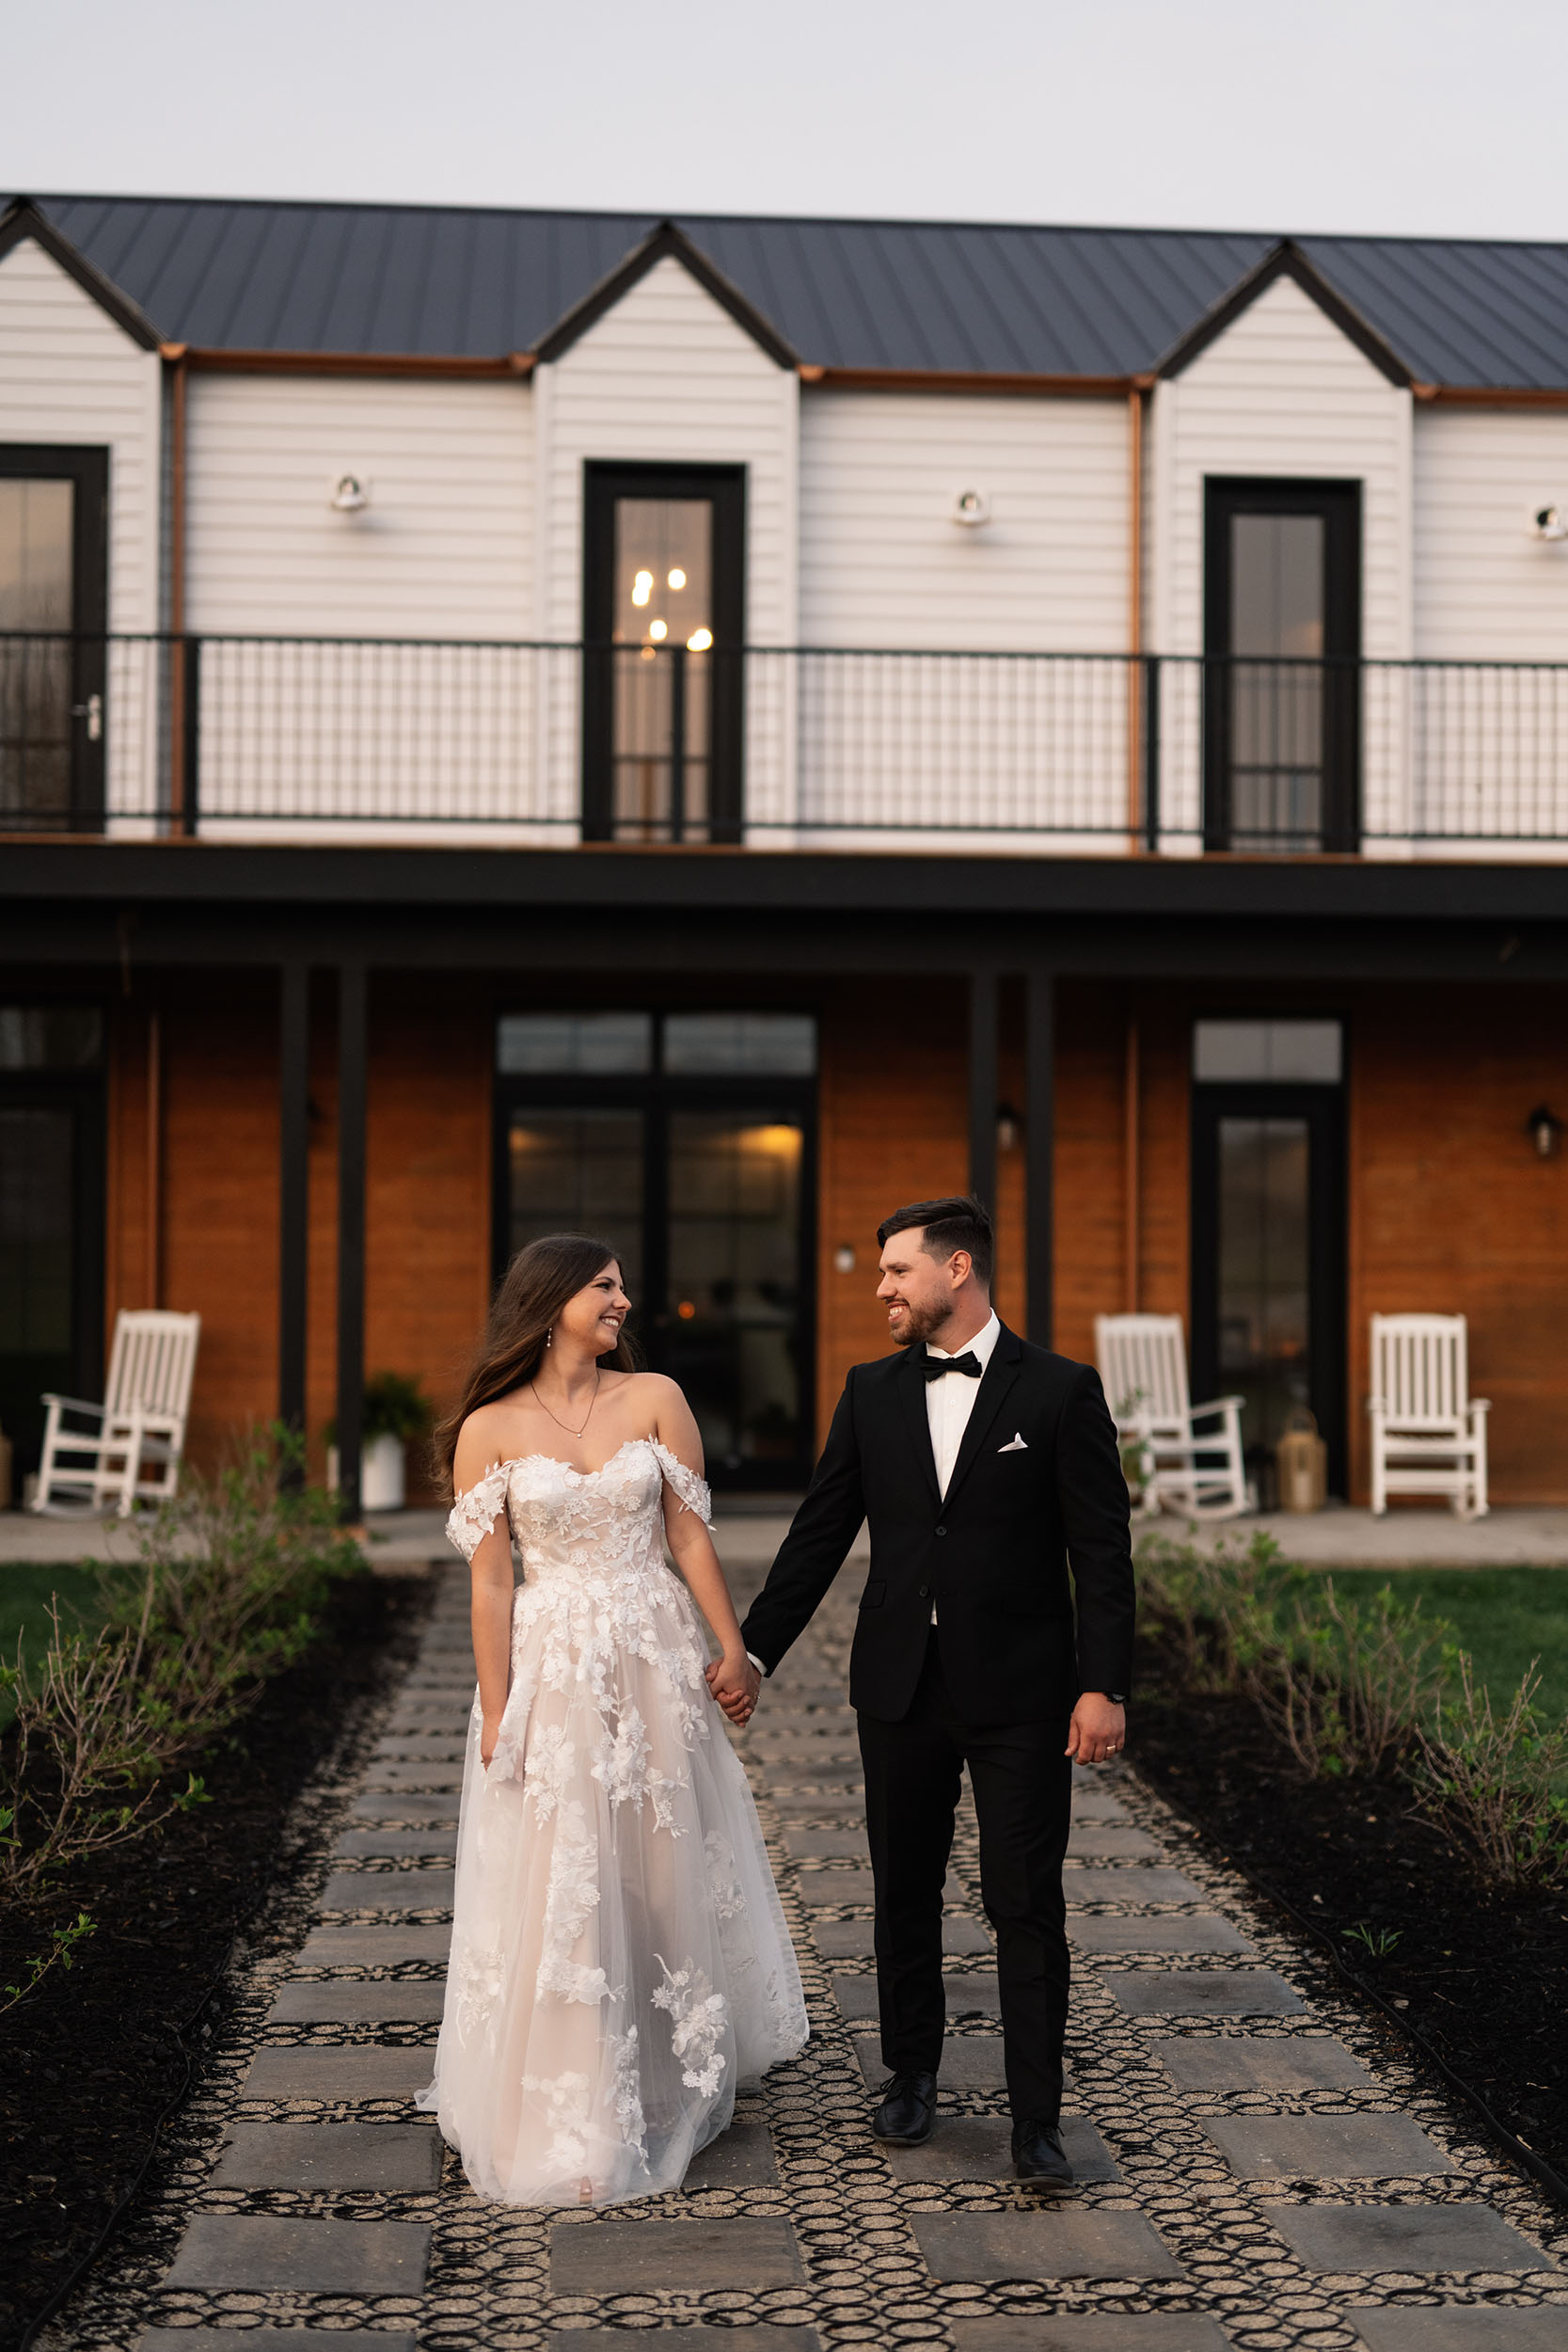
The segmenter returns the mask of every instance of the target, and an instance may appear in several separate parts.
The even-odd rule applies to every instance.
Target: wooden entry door
[[[1197,1396],[1243,1395],[1243,1436],[1247,1464],[1266,1508],[1275,1498],[1274,1451],[1293,1406],[1308,1406],[1327,1445],[1330,1491],[1345,1494],[1345,1184],[1341,1099],[1338,1087],[1269,1085],[1196,1085],[1192,1100],[1192,1311],[1194,1391]]]
[[[94,448],[0,445],[0,830],[91,832],[103,823],[106,724],[106,527],[108,453]]]

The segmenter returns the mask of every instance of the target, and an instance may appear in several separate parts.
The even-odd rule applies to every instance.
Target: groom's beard
[[[898,1330],[894,1336],[895,1343],[902,1348],[916,1343],[935,1342],[940,1345],[942,1333],[950,1323],[955,1311],[950,1303],[939,1301],[923,1308],[905,1302],[905,1313]]]

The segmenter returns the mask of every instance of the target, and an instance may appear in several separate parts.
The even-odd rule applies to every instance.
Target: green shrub
[[[383,1371],[372,1375],[365,1382],[361,1437],[366,1443],[384,1436],[393,1436],[405,1442],[426,1436],[434,1425],[435,1408],[416,1378],[390,1371]],[[325,1444],[337,1445],[337,1425],[334,1418],[325,1424],[323,1433]]]
[[[1412,1773],[1420,1802],[1471,1851],[1490,1883],[1513,1890],[1568,1886],[1568,1800],[1554,1788],[1568,1768],[1568,1722],[1555,1728],[1543,1727],[1533,1707],[1540,1677],[1533,1662],[1515,1690],[1506,1714],[1497,1719],[1485,1687],[1478,1687],[1469,1655],[1459,1654],[1459,1691],[1451,1703],[1438,1707],[1433,1724],[1418,1729],[1418,1756]]]

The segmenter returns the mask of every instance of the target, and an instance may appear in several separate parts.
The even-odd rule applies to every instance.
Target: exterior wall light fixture
[[[842,1274],[854,1272],[857,1262],[857,1253],[852,1244],[841,1243],[834,1248],[833,1261],[835,1270]]]
[[[364,477],[352,473],[344,473],[336,479],[331,489],[329,502],[334,511],[347,513],[360,512],[370,505],[370,487]]]
[[[1564,1123],[1555,1116],[1544,1102],[1531,1110],[1526,1121],[1527,1131],[1533,1139],[1538,1155],[1543,1159],[1549,1159],[1557,1155]]]
[[[952,509],[952,519],[958,525],[968,528],[979,527],[989,522],[991,515],[990,501],[987,493],[977,488],[968,488],[957,493]]]
[[[1550,503],[1532,510],[1530,520],[1531,534],[1544,541],[1556,542],[1568,539],[1568,511],[1557,503]]]
[[[996,1117],[996,1137],[998,1149],[1004,1152],[1017,1148],[1020,1133],[1019,1115],[1011,1103],[1006,1100],[998,1104]]]

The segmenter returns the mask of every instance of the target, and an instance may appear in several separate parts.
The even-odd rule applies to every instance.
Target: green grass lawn
[[[62,1627],[87,1626],[99,1614],[98,1566],[79,1564],[9,1564],[0,1565],[0,1659],[14,1664],[20,1641],[24,1661],[34,1665],[41,1657],[52,1632],[48,1606],[52,1595],[58,1595]],[[0,1725],[9,1721],[14,1710],[8,1694],[0,1693]]]
[[[1370,1597],[1386,1581],[1402,1598],[1420,1597],[1423,1613],[1453,1625],[1461,1646],[1469,1651],[1497,1708],[1505,1705],[1532,1659],[1539,1659],[1542,1682],[1534,1703],[1544,1719],[1560,1721],[1568,1713],[1568,1568],[1519,1566],[1511,1568],[1401,1570],[1391,1575],[1375,1569],[1330,1570],[1337,1590],[1359,1598]]]

